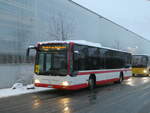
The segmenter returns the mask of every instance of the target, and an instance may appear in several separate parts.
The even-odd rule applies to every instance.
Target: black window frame
[[[98,47],[94,47],[86,45],[74,44],[73,49],[73,71],[80,71],[93,70],[108,69],[117,69],[124,68],[131,66],[131,61],[132,57],[131,53],[120,51],[104,48],[102,47],[103,48]],[[80,67],[75,67],[77,66],[81,66],[80,61],[79,63],[77,59],[76,59],[77,61],[75,61],[75,56],[76,58],[74,51],[78,51],[79,50],[75,50],[75,46],[83,47],[88,48],[87,58],[89,58],[89,49],[92,48],[97,49],[99,52],[99,56],[98,54],[97,62],[100,63],[95,66],[97,67],[91,67],[92,63],[88,62],[89,60],[89,59],[87,60],[88,64],[83,65],[84,69],[80,69]],[[79,53],[80,55],[80,50]],[[78,64],[75,64],[76,63]],[[90,67],[92,68],[89,68]]]

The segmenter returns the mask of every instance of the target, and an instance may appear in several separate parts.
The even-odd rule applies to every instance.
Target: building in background
[[[32,83],[33,69],[34,56],[28,59],[27,60],[25,56],[26,48],[30,45],[40,41],[55,40],[65,40],[69,39],[84,40],[101,43],[104,46],[106,46],[131,52],[134,54],[150,54],[150,41],[145,39],[142,37],[115,23],[114,23],[98,14],[75,3],[70,0],[10,0],[0,0],[0,80],[1,80],[0,84],[0,88],[10,87],[16,82],[21,82],[25,84]]]

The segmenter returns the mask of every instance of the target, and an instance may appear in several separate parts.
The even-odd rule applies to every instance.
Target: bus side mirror
[[[34,50],[38,49],[34,46],[30,46],[27,48],[26,55],[28,57],[30,53],[31,48],[32,49],[36,49]]]

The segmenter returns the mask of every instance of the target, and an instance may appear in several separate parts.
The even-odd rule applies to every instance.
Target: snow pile
[[[24,94],[38,92],[51,90],[53,88],[48,88],[34,87],[34,85],[33,84],[25,86],[24,87],[21,83],[18,83],[14,84],[12,88],[2,89],[0,89],[0,98],[2,98],[6,97],[19,95]]]
[[[12,87],[12,89],[16,89],[24,87],[23,86],[23,84],[21,83],[15,83]]]

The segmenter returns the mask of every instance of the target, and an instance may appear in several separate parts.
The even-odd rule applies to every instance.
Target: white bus
[[[104,47],[97,43],[93,43],[85,41],[79,40],[80,41],[74,40],[70,40],[72,41],[57,41],[41,42],[37,43],[37,45],[33,47],[29,46],[27,53],[28,56],[29,54],[29,50],[31,49],[35,49],[36,51],[35,67],[34,72],[35,72],[34,81],[35,86],[40,87],[44,87],[62,89],[73,90],[77,90],[77,89],[89,87],[91,89],[93,89],[96,85],[101,84],[105,84],[111,82],[116,82],[120,83],[125,79],[129,78],[132,74],[131,67],[131,54],[127,52],[122,51],[108,48]]]

